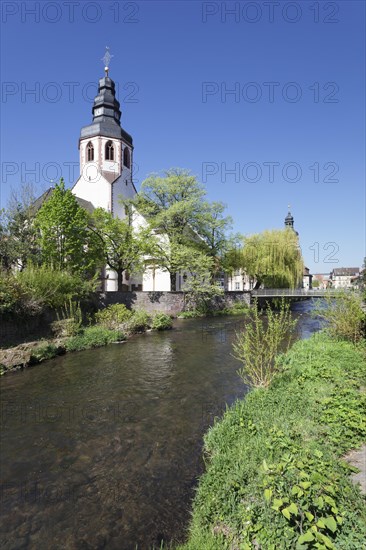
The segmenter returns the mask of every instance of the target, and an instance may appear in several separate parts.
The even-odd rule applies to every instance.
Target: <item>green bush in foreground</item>
[[[123,340],[126,337],[119,331],[112,331],[102,327],[96,326],[92,326],[85,328],[82,334],[72,337],[67,340],[65,345],[67,351],[78,351],[86,349],[104,346],[108,344]]]
[[[339,290],[336,295],[328,296],[321,302],[316,304],[313,314],[322,318],[326,321],[327,325],[326,330],[332,338],[347,340],[356,343],[362,340],[365,335],[365,324],[366,316],[362,306],[362,296],[356,292]]]
[[[243,331],[236,333],[236,339],[233,345],[234,355],[243,365],[238,373],[244,382],[248,385],[256,387],[267,387],[272,381],[275,375],[278,371],[278,366],[276,362],[276,358],[280,350],[287,351],[291,343],[293,333],[298,321],[291,318],[290,305],[286,304],[282,300],[279,311],[274,311],[270,308],[267,309],[267,314],[265,318],[260,315],[257,302],[256,302],[247,314],[247,322]]]
[[[133,334],[143,332],[150,327],[151,319],[148,313],[144,310],[135,310],[130,318],[125,325],[128,332]]]
[[[95,319],[97,324],[103,326],[108,329],[113,330],[120,327],[124,323],[128,321],[132,316],[133,312],[127,308],[124,304],[113,304],[99,311],[95,315]]]
[[[366,365],[361,351],[346,342],[335,342],[320,334],[306,341],[297,342],[290,351],[279,359],[282,372],[267,389],[260,388],[251,391],[245,399],[237,402],[205,436],[205,451],[209,461],[207,471],[201,478],[195,500],[189,541],[183,548],[187,550],[256,549],[268,550],[291,549],[318,549],[357,550],[363,547],[366,536],[366,506],[358,488],[351,483],[349,476],[351,469],[340,457],[347,451],[366,440],[366,394],[359,389],[366,386]]]
[[[172,320],[170,316],[164,313],[156,313],[153,318],[152,320],[151,327],[153,330],[167,330],[172,328]]]

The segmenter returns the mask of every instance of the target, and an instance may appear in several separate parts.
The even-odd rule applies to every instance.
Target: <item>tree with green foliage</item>
[[[0,212],[0,264],[3,269],[9,270],[14,267],[20,270],[24,269],[29,262],[34,263],[39,263],[39,248],[37,244],[37,229],[34,223],[34,213],[32,205],[34,201],[35,195],[33,186],[29,184],[25,184],[17,191],[12,191],[7,207]]]
[[[292,229],[285,229],[281,230],[273,230],[267,231],[244,238],[243,248],[238,252],[237,261],[240,266],[248,276],[256,280],[256,284],[255,288],[259,288],[262,284],[268,288],[294,288],[301,284],[304,266],[297,235]]]
[[[63,178],[56,186],[49,199],[45,201],[35,217],[35,224],[39,231],[39,244],[41,251],[42,263],[60,270],[68,270],[73,273],[81,273],[88,274],[93,273],[101,265],[100,244],[95,237],[94,233],[89,230],[89,215],[86,210],[79,206],[76,198],[69,189],[65,188]]]
[[[224,214],[226,207],[222,202],[214,202],[212,203],[205,203],[203,208],[197,219],[197,231],[202,244],[202,251],[206,253],[212,259],[211,278],[213,282],[217,274],[225,268],[224,259],[231,242],[228,237],[228,233],[232,226],[232,218],[229,216],[225,217]]]
[[[224,206],[220,203],[209,204],[205,199],[206,192],[202,186],[189,171],[180,169],[172,169],[165,172],[163,176],[152,175],[143,182],[140,193],[136,200],[136,207],[141,214],[145,216],[156,235],[167,235],[170,251],[167,248],[167,241],[161,238],[160,253],[157,249],[160,266],[169,270],[171,278],[171,289],[176,290],[176,274],[179,269],[178,263],[174,260],[175,252],[179,246],[189,247],[203,251],[210,256],[217,258],[220,252],[224,249],[225,231],[230,225],[232,219],[223,217]],[[212,263],[212,271],[215,270],[216,263]]]
[[[139,230],[134,229],[133,224],[135,213],[134,207],[126,202],[125,207],[126,216],[122,219],[116,217],[102,208],[98,208],[94,211],[90,221],[89,228],[98,240],[105,264],[117,273],[117,285],[118,291],[122,291],[123,287],[123,274],[127,271],[131,273],[138,273],[144,270],[144,259],[145,255],[149,250],[149,231],[143,228]]]

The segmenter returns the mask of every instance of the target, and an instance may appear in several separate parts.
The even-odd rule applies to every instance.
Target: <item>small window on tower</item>
[[[124,148],[123,159],[123,164],[128,168],[130,168],[130,152],[128,147],[126,147]]]
[[[114,147],[112,141],[108,141],[106,144],[105,149],[105,159],[114,161]]]
[[[94,160],[94,148],[91,142],[90,141],[87,145],[87,161],[89,162]]]

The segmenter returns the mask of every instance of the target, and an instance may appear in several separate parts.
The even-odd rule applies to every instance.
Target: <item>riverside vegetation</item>
[[[150,330],[167,330],[172,328],[172,318],[165,313],[159,312],[152,315],[141,309],[129,310],[122,304],[115,304],[97,312],[93,316],[89,316],[85,325],[79,304],[70,301],[69,306],[64,308],[62,316],[60,315],[58,320],[53,323],[54,340],[34,343],[28,351],[28,360],[23,363],[33,365],[62,354],[66,352],[77,351],[104,346],[113,343],[121,342],[133,334],[141,333]],[[0,373],[4,374],[15,365],[2,365],[0,360]]]
[[[175,291],[176,273],[182,273],[184,283],[182,289],[186,294],[190,310],[204,311],[209,301],[224,294],[219,283],[225,273],[228,277],[241,268],[253,281],[274,286],[295,286],[301,281],[303,264],[295,233],[289,229],[269,231],[250,237],[231,234],[232,220],[225,213],[225,204],[207,201],[206,190],[188,170],[170,169],[163,176],[152,175],[142,183],[140,193],[132,200],[120,200],[126,214],[122,220],[99,208],[91,213],[81,207],[70,189],[66,189],[62,179],[42,201],[35,201],[35,192],[28,186],[22,187],[20,194],[13,193],[7,209],[0,210],[0,313],[34,314],[43,306],[60,307],[71,297],[75,300],[81,300],[97,286],[101,270],[105,265],[116,272],[118,290],[125,290],[123,282],[126,275],[139,277],[147,266],[169,272],[171,280],[171,289]],[[137,212],[145,217],[146,226],[135,229]],[[56,300],[51,283],[52,277],[60,300]]]
[[[180,550],[258,549],[267,550],[290,549],[325,549],[360,550],[366,539],[366,504],[358,486],[351,484],[350,475],[354,468],[342,459],[345,453],[366,441],[366,351],[364,339],[364,314],[355,306],[354,297],[346,294],[317,312],[328,320],[327,328],[305,341],[298,341],[288,352],[278,354],[272,365],[252,361],[262,345],[274,349],[279,329],[275,322],[266,326],[255,322],[252,331],[258,331],[250,346],[244,334],[238,334],[234,350],[243,364],[240,374],[247,382],[249,378],[255,386],[244,399],[235,403],[205,436],[204,448],[207,465],[206,473],[201,477],[194,502],[189,538]],[[340,307],[344,314],[342,327],[336,314]],[[283,307],[281,313],[273,313],[274,317],[287,316]],[[246,358],[241,354],[244,348],[247,354]]]

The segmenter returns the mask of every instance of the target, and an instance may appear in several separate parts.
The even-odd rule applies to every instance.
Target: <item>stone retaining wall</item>
[[[164,312],[170,315],[175,316],[185,309],[185,294],[181,292],[159,292],[133,291],[131,292],[111,292],[95,295],[89,304],[82,304],[83,313],[92,312],[114,303],[123,303],[129,308],[139,308],[144,309],[150,313],[158,312]],[[0,347],[7,347],[44,338],[50,338],[52,334],[51,325],[57,318],[56,311],[49,310],[40,315],[28,316],[0,316]],[[214,307],[218,309],[231,306],[236,302],[243,302],[250,305],[250,292],[238,292],[227,292],[215,300]]]
[[[130,292],[110,292],[100,295],[100,300],[102,304],[106,306],[117,303],[122,303],[131,308],[139,308],[144,309],[150,313],[161,311],[174,316],[178,314],[185,309],[185,294],[182,292],[158,292],[136,291]],[[250,292],[236,291],[238,292],[225,292],[223,296],[219,297],[215,300],[215,305],[217,309],[226,307],[230,307],[236,302],[242,302],[250,306]]]

